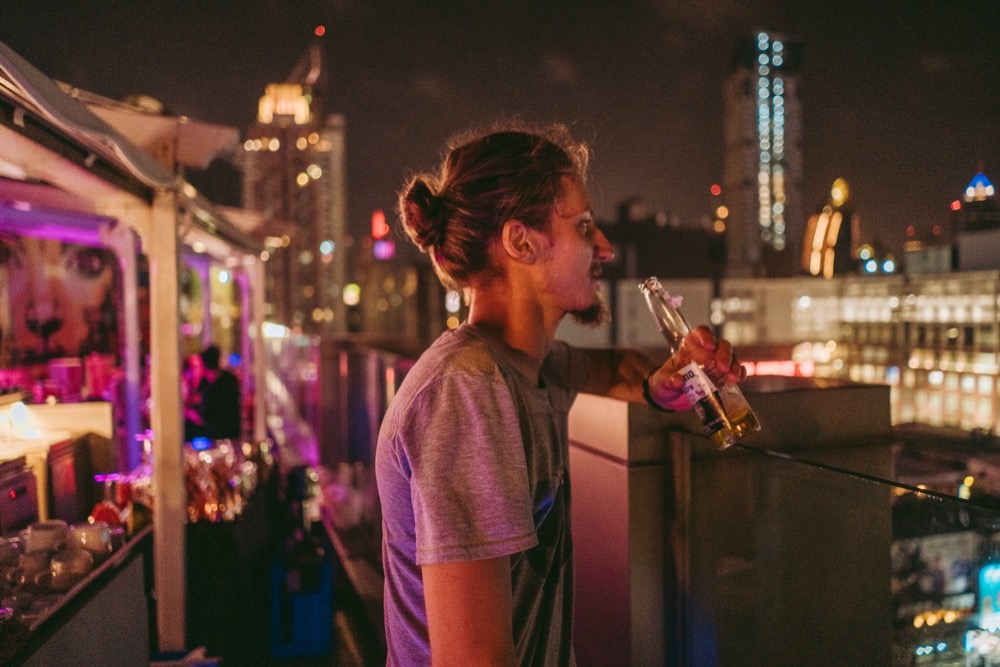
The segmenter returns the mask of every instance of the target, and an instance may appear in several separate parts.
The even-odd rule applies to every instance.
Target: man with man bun
[[[585,350],[554,339],[557,326],[566,315],[594,325],[608,318],[598,283],[602,265],[614,257],[609,241],[595,224],[585,183],[589,150],[561,125],[532,129],[512,124],[454,139],[438,170],[413,176],[400,194],[400,218],[409,237],[428,256],[444,285],[465,291],[469,307],[468,321],[440,336],[408,373],[382,421],[375,466],[383,512],[383,561],[385,573],[385,618],[389,665],[575,665],[572,643],[573,573],[569,502],[567,414],[577,393],[584,392],[633,401],[650,401],[663,410],[689,410],[676,370],[695,360],[718,385],[740,381],[742,372],[727,341],[717,341],[705,326],[690,332],[674,356],[659,368],[639,352],[621,349]]]

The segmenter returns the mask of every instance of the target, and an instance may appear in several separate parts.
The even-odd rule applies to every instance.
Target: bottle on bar
[[[684,379],[684,390],[693,403],[696,412],[702,422],[705,433],[722,449],[728,448],[744,437],[760,430],[760,423],[737,385],[727,385],[717,389],[701,367],[693,362],[679,371]],[[650,277],[639,285],[658,328],[666,341],[669,354],[673,355],[679,349],[682,339],[691,329],[680,311],[682,297],[672,296],[665,291],[656,277]]]

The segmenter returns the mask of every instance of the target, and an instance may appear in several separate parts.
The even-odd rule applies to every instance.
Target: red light
[[[380,209],[373,210],[371,221],[371,234],[374,239],[381,239],[387,236],[390,230],[386,222],[386,217],[384,212]]]
[[[314,33],[314,34],[319,37],[324,35],[325,33],[325,26],[320,25],[315,28]]]
[[[17,498],[17,494],[16,490],[9,490],[8,495],[11,500],[16,500]]]
[[[915,228],[913,225],[909,225],[906,229],[906,235],[909,237],[913,237],[915,234]]]
[[[942,229],[940,225],[934,225],[932,228],[932,235],[936,236],[940,236],[941,235]]]
[[[722,190],[720,186],[717,184],[713,184],[710,189],[711,194],[714,196],[718,196],[720,195]]]
[[[960,200],[953,200],[955,201],[951,202],[950,207],[952,211],[959,211],[961,208],[961,204]]]
[[[748,376],[755,375],[771,375],[791,377],[813,377],[815,373],[815,364],[811,359],[800,362],[789,360],[764,360],[756,362],[741,362],[746,371]]]

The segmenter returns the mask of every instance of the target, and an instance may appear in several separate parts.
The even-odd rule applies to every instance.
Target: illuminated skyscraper
[[[961,231],[972,232],[1000,229],[1000,206],[995,187],[981,168],[967,186],[957,207],[953,207]]]
[[[304,331],[340,333],[347,330],[342,291],[346,283],[348,247],[345,158],[345,119],[339,114],[325,115],[323,102],[326,87],[323,51],[317,38],[285,82],[269,84],[259,102],[257,122],[247,130],[243,149],[244,207],[261,211],[286,226],[268,240],[267,299],[267,318],[292,326],[300,326]]]
[[[952,223],[955,240],[958,271],[997,270],[1000,266],[1000,204],[995,187],[985,173],[980,169],[967,186],[961,199],[952,204],[953,219]]]
[[[732,70],[725,83],[725,139],[723,196],[730,212],[728,224],[728,272],[732,275],[791,275],[798,269],[805,220],[802,211],[801,107],[798,95],[801,45],[776,34],[762,32],[739,41],[733,55]]]

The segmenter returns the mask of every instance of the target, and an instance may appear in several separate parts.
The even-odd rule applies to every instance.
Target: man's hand
[[[683,380],[678,371],[693,362],[701,366],[713,383],[719,387],[740,382],[745,378],[745,369],[741,366],[733,353],[731,344],[726,340],[717,340],[707,326],[699,326],[684,337],[677,352],[649,376],[649,395],[661,407],[668,410],[682,411],[693,407],[683,391]]]

